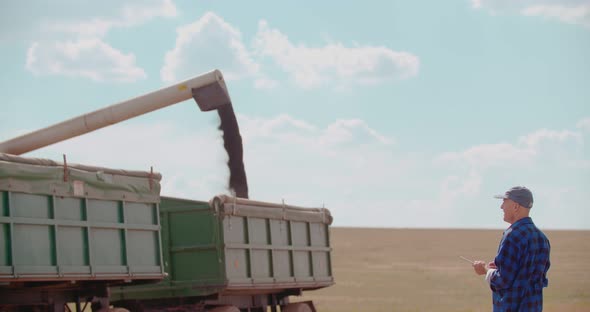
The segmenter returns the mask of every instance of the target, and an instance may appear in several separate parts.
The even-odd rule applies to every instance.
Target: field
[[[337,285],[324,289],[307,293],[300,300],[313,300],[320,312],[368,311],[491,311],[491,292],[481,276],[475,275],[470,264],[459,259],[459,255],[476,260],[493,260],[503,230],[441,230],[333,228],[331,232],[331,240],[333,247],[333,271]],[[549,287],[544,289],[545,311],[590,311],[590,231],[545,231],[552,244],[551,258],[552,264],[548,274]]]

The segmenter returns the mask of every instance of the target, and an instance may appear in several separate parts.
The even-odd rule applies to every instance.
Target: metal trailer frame
[[[308,209],[290,206],[264,203],[222,196],[206,202],[166,197],[162,197],[161,210],[163,253],[165,268],[169,274],[161,283],[136,286],[117,286],[111,288],[112,300],[116,305],[138,312],[165,311],[203,311],[217,307],[234,307],[246,311],[266,311],[269,306],[273,312],[279,307],[284,311],[289,311],[288,307],[305,305],[309,311],[316,311],[311,301],[294,304],[290,303],[289,296],[300,296],[303,291],[317,289],[333,285],[329,228],[332,219],[328,209]]]
[[[109,308],[109,285],[154,282],[163,279],[165,275],[161,250],[159,210],[160,174],[152,172],[134,172],[69,164],[59,164],[49,160],[25,158],[0,153],[0,310],[22,307],[34,307],[38,310],[60,312],[66,310],[65,302],[93,301],[94,310],[105,311]]]

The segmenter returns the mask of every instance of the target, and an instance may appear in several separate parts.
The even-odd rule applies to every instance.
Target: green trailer
[[[330,226],[333,217],[326,208],[304,208],[283,204],[275,204],[220,195],[208,202],[159,196],[161,175],[153,172],[129,171],[54,162],[50,160],[26,158],[0,153],[0,311],[12,311],[9,307],[48,307],[40,311],[63,311],[65,302],[95,302],[95,310],[104,311],[111,304],[133,311],[238,311],[266,311],[268,306],[275,312],[278,306],[284,311],[314,311],[313,303],[289,303],[289,296],[301,295],[303,291],[327,287],[334,283],[331,268]]]
[[[241,199],[225,196],[217,196],[209,202],[163,197],[160,206],[164,266],[168,275],[161,283],[147,285],[116,287],[111,288],[111,300],[118,306],[126,307],[133,311],[164,311],[169,308],[196,311],[203,309],[240,309],[248,311],[267,311],[268,306],[275,312],[277,306],[283,307],[283,311],[297,310],[310,311],[315,310],[312,303],[289,304],[289,295],[300,295],[302,291],[327,287],[334,283],[331,268],[331,249],[329,235],[329,226],[333,220],[328,209],[321,208],[313,209]]]
[[[108,285],[160,281],[166,276],[161,250],[159,211],[160,174],[150,172],[135,172],[54,162],[50,160],[26,158],[0,153],[0,310],[12,305],[53,305],[55,309],[63,308],[65,302],[77,301],[81,298],[97,297],[104,302],[108,302]]]
[[[268,306],[274,312],[280,306],[282,312],[315,311],[312,302],[289,303],[289,295],[300,295],[302,291],[326,287],[333,284],[329,230],[332,219],[328,210],[323,208],[309,209],[281,204],[273,204],[223,196],[216,197],[210,202],[160,197],[160,174],[152,172],[128,171],[68,164],[65,158],[63,163],[15,156],[86,133],[192,98],[196,101],[202,111],[219,110],[220,115],[234,114],[230,98],[221,72],[216,70],[172,85],[62,122],[0,143],[0,312],[24,311],[61,312],[69,310],[64,302],[76,301],[75,311],[83,311],[79,301],[92,302],[92,311],[102,312],[122,310],[111,308],[110,301],[127,307],[132,311],[266,311]],[[237,156],[243,154],[236,117],[227,128],[233,133],[228,143]]]

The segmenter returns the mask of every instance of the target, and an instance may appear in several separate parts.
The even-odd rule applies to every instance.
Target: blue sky
[[[504,228],[499,204],[492,196],[516,185],[527,185],[536,196],[532,215],[539,227],[557,229],[590,229],[590,153],[590,2],[586,0],[546,0],[508,1],[483,0],[431,1],[299,2],[251,1],[245,2],[152,0],[148,1],[30,1],[0,2],[0,141],[166,86],[219,67],[225,76],[244,140],[245,163],[251,198],[314,207],[326,205],[334,213],[336,226],[471,228]],[[148,171],[151,166],[163,174],[163,194],[205,200],[226,191],[226,157],[217,128],[217,114],[200,112],[191,100],[171,107],[24,155],[59,160],[65,152],[70,162]]]

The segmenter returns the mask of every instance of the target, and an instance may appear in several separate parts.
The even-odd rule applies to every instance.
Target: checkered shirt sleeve
[[[518,221],[505,231],[499,247],[495,262],[497,269],[490,277],[490,286],[493,292],[493,303],[495,312],[522,311],[542,311],[543,296],[542,289],[548,285],[547,272],[550,266],[550,246],[549,241],[543,233],[535,226],[529,217]]]

